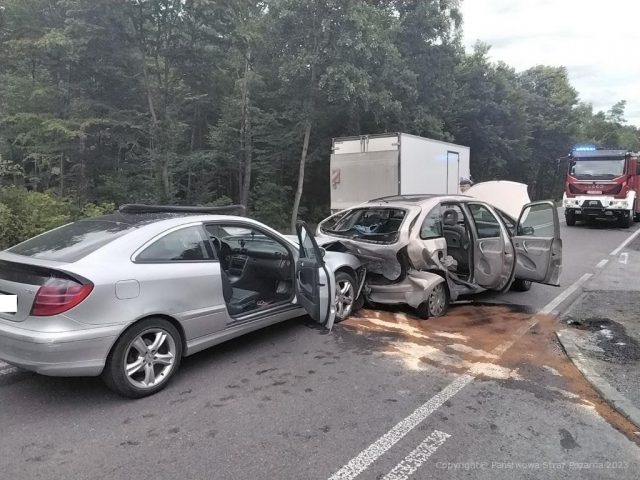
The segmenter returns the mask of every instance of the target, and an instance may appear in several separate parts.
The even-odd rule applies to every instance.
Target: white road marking
[[[610,260],[606,259],[602,259],[596,266],[596,269],[600,269],[604,267],[608,262]]]
[[[407,480],[413,473],[417,471],[424,462],[452,435],[436,430],[424,440],[383,478],[383,480]]]
[[[474,379],[474,376],[465,373],[455,378],[451,383],[408,416],[397,424],[381,437],[355,457],[343,467],[331,476],[329,480],[340,480],[353,479],[365,470],[374,462],[400,440]]]
[[[619,263],[626,264],[627,264],[628,260],[628,252],[624,252],[620,254],[618,259]]]
[[[594,275],[591,273],[586,273],[575,282],[556,297],[538,312],[541,314],[549,314],[571,295],[583,284]]]
[[[640,235],[640,229],[639,229],[630,236],[619,246],[609,254],[612,256],[616,256],[629,244],[639,235]]]
[[[447,401],[452,398],[475,378],[480,372],[471,369],[457,377],[442,390],[403,419],[377,440],[366,448],[330,477],[329,480],[351,480],[355,478],[417,426],[421,423]],[[561,293],[537,313],[544,315],[549,314],[555,309],[594,274],[589,273],[584,275]],[[539,322],[535,314],[531,319],[520,327],[513,338],[495,348],[490,352],[500,358],[508,349],[528,331]]]

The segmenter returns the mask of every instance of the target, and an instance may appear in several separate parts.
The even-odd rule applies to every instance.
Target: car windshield
[[[574,162],[571,167],[571,175],[578,179],[611,179],[620,176],[624,173],[625,159],[610,159],[608,160],[579,160]]]
[[[99,248],[134,229],[132,225],[118,222],[98,220],[84,220],[57,228],[12,247],[8,251],[18,255],[63,262],[74,262],[95,251]]]
[[[335,216],[326,221],[320,228],[321,232],[333,235],[381,243],[395,243],[398,238],[401,225],[406,215],[406,210],[395,208],[383,208],[375,207],[373,208],[357,208]]]

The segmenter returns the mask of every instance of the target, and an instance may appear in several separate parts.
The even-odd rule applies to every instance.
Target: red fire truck
[[[569,167],[565,182],[565,190],[563,198],[567,226],[573,226],[578,221],[592,222],[596,219],[615,218],[619,226],[626,228],[630,227],[634,220],[640,221],[640,167],[638,163],[638,154],[623,150],[598,148],[594,145],[581,145],[573,148],[569,155]]]

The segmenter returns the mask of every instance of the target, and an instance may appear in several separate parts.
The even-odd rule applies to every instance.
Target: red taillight
[[[39,316],[50,316],[62,313],[74,307],[83,301],[89,294],[94,286],[90,284],[84,285],[76,282],[72,280],[59,278],[51,278],[41,286],[36,294],[30,315]]]

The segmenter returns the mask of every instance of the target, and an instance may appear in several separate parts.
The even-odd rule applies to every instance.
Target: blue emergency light
[[[597,150],[597,149],[596,145],[590,144],[578,144],[580,145],[575,145],[571,151],[578,152],[593,151]]]

